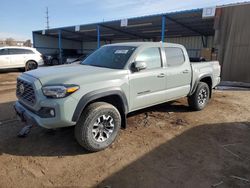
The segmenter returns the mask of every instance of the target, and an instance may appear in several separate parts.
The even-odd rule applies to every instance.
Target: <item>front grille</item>
[[[23,80],[19,79],[17,79],[17,82],[16,95],[20,98],[25,102],[31,105],[34,105],[36,101],[35,93],[32,85],[29,83]]]

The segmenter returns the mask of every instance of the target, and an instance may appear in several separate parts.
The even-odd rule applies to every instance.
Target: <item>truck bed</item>
[[[212,87],[214,88],[215,86],[219,84],[220,80],[220,73],[221,69],[218,61],[209,61],[205,62],[191,62],[191,66],[193,71],[193,76],[192,74],[193,79],[192,87],[192,89],[195,83],[195,80],[197,80],[197,77],[200,77],[204,75],[211,75],[212,79],[212,83],[213,83]]]

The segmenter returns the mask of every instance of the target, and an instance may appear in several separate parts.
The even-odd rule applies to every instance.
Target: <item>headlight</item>
[[[57,85],[53,86],[46,86],[42,87],[43,94],[48,97],[53,98],[62,98],[67,96],[73,93],[79,89],[79,86],[75,85]]]

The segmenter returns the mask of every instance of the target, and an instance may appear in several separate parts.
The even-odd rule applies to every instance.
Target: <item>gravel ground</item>
[[[76,187],[204,187],[250,187],[250,90],[235,91],[227,90],[220,91],[216,90],[207,108],[199,112],[193,112],[189,109],[185,98],[173,102],[160,105],[130,114],[128,118],[128,129],[120,131],[119,137],[111,147],[98,153],[89,153],[80,147],[74,139],[73,128],[59,129],[53,132],[37,127],[33,128],[28,138],[21,139],[16,137],[23,124],[17,120],[12,107],[13,103],[16,99],[15,94],[15,79],[21,73],[14,70],[10,72],[4,71],[0,72],[0,187],[59,187],[63,186]]]

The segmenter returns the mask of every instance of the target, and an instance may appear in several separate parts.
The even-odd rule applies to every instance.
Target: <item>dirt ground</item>
[[[121,131],[119,137],[111,147],[103,151],[95,153],[89,153],[80,147],[74,139],[73,128],[61,129],[53,132],[37,127],[33,128],[30,135],[22,140],[16,136],[23,124],[17,120],[12,107],[15,97],[15,81],[19,72],[0,72],[0,187],[108,187],[186,187],[250,187],[250,91],[245,90],[239,91],[215,91],[212,99],[205,110],[198,112],[193,112],[188,108],[186,99],[182,99],[143,110],[129,115],[128,120],[128,128]]]

